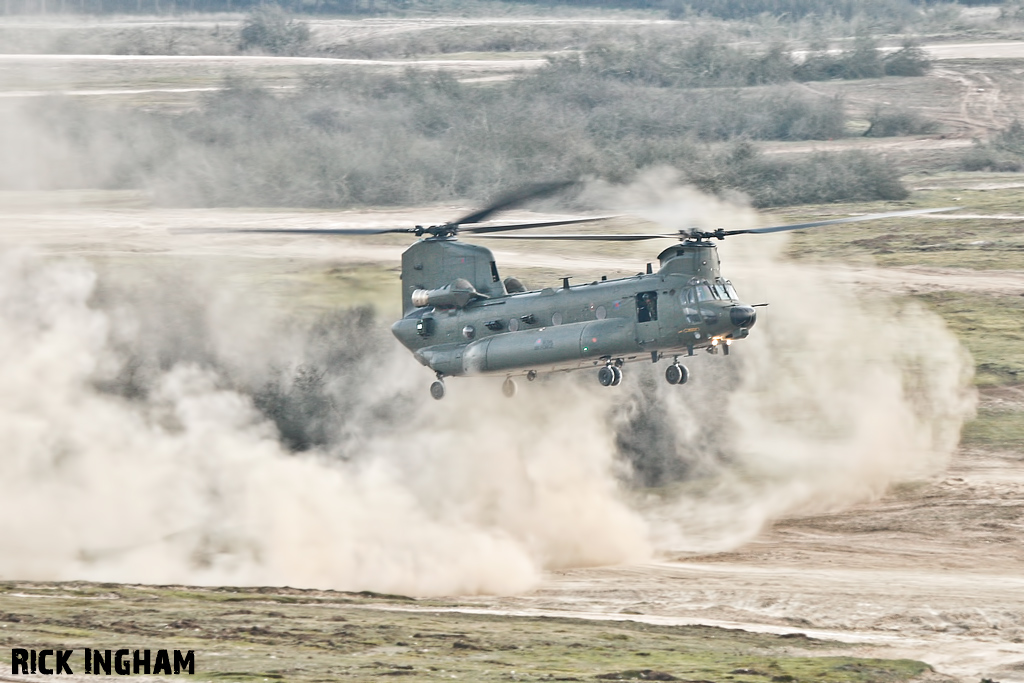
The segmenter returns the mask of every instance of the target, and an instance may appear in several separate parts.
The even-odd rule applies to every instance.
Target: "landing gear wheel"
[[[535,381],[537,378],[537,372],[534,370],[529,370],[526,375],[527,380],[531,382]]]
[[[445,385],[442,380],[438,380],[433,382],[430,386],[430,393],[432,397],[436,400],[442,399],[445,395],[446,390]]]
[[[611,386],[615,380],[615,374],[612,366],[603,366],[598,372],[598,381],[603,386]]]
[[[621,369],[617,366],[610,366],[614,376],[612,381],[611,386],[618,386],[621,382],[623,375]]]
[[[688,380],[689,371],[686,367],[677,363],[668,366],[665,373],[665,377],[667,382],[672,385],[678,385],[685,384]]]
[[[511,398],[515,396],[517,391],[517,384],[511,377],[507,377],[504,381],[502,385],[502,391],[505,397]]]

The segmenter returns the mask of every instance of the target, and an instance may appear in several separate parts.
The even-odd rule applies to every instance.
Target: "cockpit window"
[[[696,287],[696,290],[698,301],[704,302],[705,301],[709,301],[713,299],[711,288],[706,284],[701,284]]]
[[[725,281],[724,285],[729,295],[729,299],[738,301],[739,298],[731,282],[729,281]]]
[[[727,300],[731,298],[724,284],[720,283],[716,283],[713,287],[715,293],[718,299]]]

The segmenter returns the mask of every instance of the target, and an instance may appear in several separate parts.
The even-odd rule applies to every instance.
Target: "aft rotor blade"
[[[293,229],[283,228],[184,228],[171,230],[177,234],[218,234],[241,233],[281,234],[340,235],[370,235],[394,233],[413,233],[414,229],[406,228],[366,228],[344,229],[327,229],[297,228]]]
[[[560,220],[543,222],[494,225],[464,228],[460,228],[460,233],[471,233],[481,235],[487,233],[526,229],[552,226],[573,224],[605,220],[611,217],[607,216],[598,217]]]
[[[554,194],[571,186],[576,185],[578,181],[561,181],[536,184],[525,187],[501,197],[486,207],[478,210],[450,223],[454,225],[472,224],[481,222],[494,213],[520,204],[532,199],[540,198]]]
[[[866,221],[950,211],[959,209],[961,207],[946,207],[933,209],[923,209],[862,215],[836,219],[753,229],[724,231],[723,235],[755,234],[770,233],[802,229],[837,224]]]
[[[497,239],[565,240],[596,241],[640,241],[654,239],[679,239],[679,234],[595,234],[561,234],[559,235],[480,235],[481,237]]]

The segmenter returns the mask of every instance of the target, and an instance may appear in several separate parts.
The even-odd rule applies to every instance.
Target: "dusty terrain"
[[[101,642],[204,647],[208,637],[216,637],[221,680],[253,679],[237,672],[261,672],[271,679],[390,675],[530,679],[678,666],[671,653],[710,639],[674,626],[699,624],[790,636],[782,640],[715,631],[738,651],[913,659],[931,664],[935,678],[1024,682],[1024,421],[1024,395],[1019,384],[1004,381],[981,388],[982,431],[969,431],[949,468],[936,478],[898,485],[883,498],[847,511],[776,521],[754,541],[732,552],[704,555],[665,552],[655,563],[549,572],[539,587],[525,594],[414,601],[381,597],[277,591],[222,596],[198,591],[20,583],[7,576],[0,599],[5,643],[68,641],[78,647]],[[371,302],[389,315],[397,312],[397,258],[406,242],[401,236],[362,241],[260,236],[179,235],[176,229],[252,227],[344,227],[412,224],[449,219],[465,206],[360,212],[153,209],[136,194],[19,194],[0,197],[0,242],[5,249],[29,246],[45,254],[83,258],[103,268],[142,273],[153,263],[196,259],[236,274],[232,286],[255,289],[285,306],[327,307]],[[225,73],[256,73],[269,85],[290,89],[309,71],[326,67],[451,68],[467,78],[500,76],[543,63],[542,55],[397,61],[238,57],[8,55],[0,59],[0,97],[19,98],[55,92],[130,100],[132,105],[188,108],[204,90],[219,88]],[[990,42],[933,44],[927,48],[941,61],[931,77],[806,85],[823,94],[842,92],[852,107],[865,113],[875,104],[910,97],[943,125],[941,134],[910,139],[765,144],[767,151],[790,152],[867,146],[879,151],[936,158],[957,153],[978,136],[1008,123],[1024,104],[1022,43]],[[843,276],[858,287],[915,295],[942,293],[987,297],[1020,328],[1004,303],[1024,296],[1024,278],[1015,260],[978,270],[960,242],[927,260],[915,253],[882,254],[878,262],[844,266]],[[624,247],[584,251],[547,245],[529,250],[495,248],[501,267],[543,286],[568,273],[585,278],[636,273],[655,251]],[[1013,203],[1013,190],[1024,185],[1016,174],[981,178],[915,178],[915,188],[965,197],[965,187]],[[969,221],[976,231],[1000,222],[999,240],[1018,230],[1021,207],[992,207],[932,222]],[[588,643],[630,641],[630,652],[576,668],[574,643],[585,630]],[[418,30],[422,25],[402,21],[317,27],[344,36]],[[1003,339],[966,323],[956,331],[997,356],[1011,354]],[[699,661],[680,676],[772,680],[764,675],[727,673],[732,669],[698,669]],[[295,654],[287,665],[263,665],[283,649]],[[154,602],[149,590],[171,614],[141,616]],[[280,626],[281,616],[310,619],[291,629]],[[345,643],[347,658],[320,664]],[[316,658],[317,669],[303,669],[302,657]],[[223,601],[232,611],[201,611]],[[524,621],[495,619],[509,614],[532,618]],[[54,605],[52,614],[32,605]]]
[[[650,566],[561,571],[534,594],[499,600],[480,599],[481,606],[523,614],[598,615],[663,624],[712,624],[770,633],[802,632],[814,637],[854,643],[860,656],[907,657],[926,661],[938,671],[968,682],[986,678],[1003,681],[1024,680],[1024,545],[1020,540],[1024,513],[1024,457],[1018,452],[996,453],[967,449],[961,451],[943,478],[899,488],[883,500],[842,513],[780,521],[754,542],[739,550],[706,557],[676,557]]]
[[[661,626],[703,624],[770,634],[802,633],[813,638],[849,644],[848,655],[924,660],[940,673],[966,682],[987,678],[1007,682],[1024,680],[1024,451],[1018,446],[964,447],[940,478],[898,486],[880,501],[839,513],[778,521],[753,542],[733,552],[705,555],[667,555],[653,564],[550,572],[540,587],[524,595],[362,605],[368,609],[457,612],[472,615],[558,616],[591,621],[616,620]],[[378,212],[257,212],[217,210],[159,211],[132,205],[137,199],[120,197],[127,207],[102,206],[121,196],[92,196],[98,206],[82,206],[82,197],[65,196],[69,205],[40,209],[40,195],[10,195],[0,226],[5,247],[32,245],[49,253],[85,258],[108,267],[141,269],[152,259],[203,259],[241,269],[243,287],[256,282],[285,305],[299,301],[332,302],[316,292],[326,283],[318,273],[358,268],[379,274],[353,290],[350,279],[332,281],[346,289],[342,301],[366,300],[389,310],[397,298],[395,265],[402,237],[374,238],[368,242],[289,236],[175,234],[181,228],[376,226],[445,218],[460,207],[438,207]],[[848,267],[844,273],[855,286],[905,292],[955,291],[1019,297],[1024,291],[1020,272],[909,267],[897,268]],[[557,272],[626,274],[640,267],[634,253],[576,252],[568,256],[551,247],[538,247],[540,252],[498,251],[503,268],[542,281]],[[1009,410],[1011,419],[1024,411],[1024,393],[1009,385],[983,390],[982,409]]]

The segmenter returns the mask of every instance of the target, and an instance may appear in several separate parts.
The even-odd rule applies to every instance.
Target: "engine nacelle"
[[[412,306],[419,307],[432,306],[444,308],[464,308],[471,300],[488,297],[479,293],[468,280],[460,278],[443,287],[431,290],[421,289],[414,290],[411,295]]]

